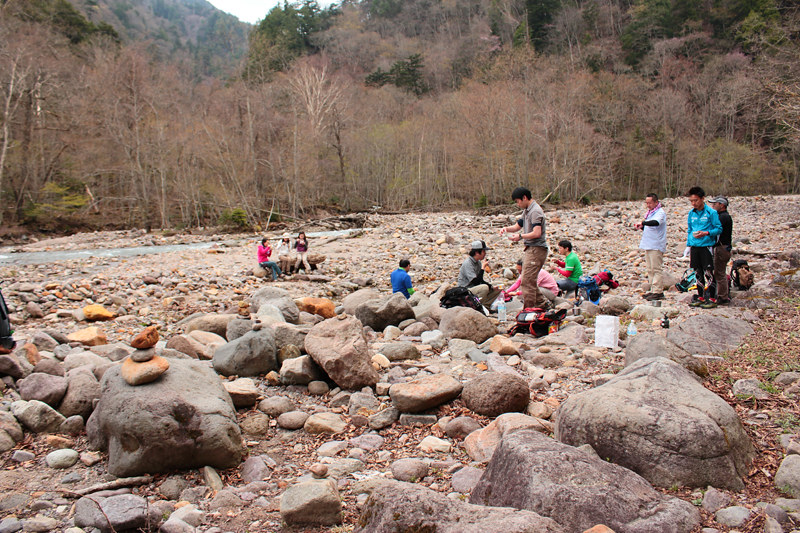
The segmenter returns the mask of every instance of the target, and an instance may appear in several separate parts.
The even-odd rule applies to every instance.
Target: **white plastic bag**
[[[618,346],[619,332],[620,325],[619,321],[619,317],[607,315],[597,315],[595,323],[595,346],[602,347],[614,348]]]

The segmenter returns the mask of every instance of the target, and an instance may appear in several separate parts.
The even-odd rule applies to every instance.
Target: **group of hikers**
[[[577,292],[583,269],[570,241],[562,239],[558,244],[558,251],[565,259],[554,261],[554,268],[563,277],[557,281],[543,268],[549,252],[546,236],[546,221],[544,212],[527,188],[519,187],[512,192],[512,199],[523,212],[514,224],[500,229],[500,235],[506,235],[511,242],[523,242],[525,256],[517,262],[518,280],[506,290],[493,286],[483,275],[491,271],[486,258],[489,248],[483,240],[473,240],[459,271],[457,285],[466,288],[479,299],[483,307],[490,308],[499,296],[509,301],[515,294],[521,297],[524,308],[546,310],[553,307],[553,302],[557,296]],[[723,195],[710,199],[710,206],[706,204],[704,190],[700,187],[693,187],[686,193],[692,207],[687,216],[688,225],[685,255],[689,256],[690,266],[695,272],[697,293],[693,297],[690,305],[694,307],[711,308],[730,302],[727,268],[732,248],[732,219],[727,210],[729,202]],[[657,195],[652,193],[645,197],[646,212],[641,222],[635,223],[632,227],[643,232],[639,247],[645,254],[648,288],[643,296],[647,301],[663,300],[663,256],[666,250],[667,230],[667,217]],[[392,290],[409,298],[414,291],[409,273],[411,266],[409,259],[402,259],[397,270],[391,273]]]
[[[305,233],[301,231],[292,244],[290,234],[284,233],[274,252],[267,238],[263,238],[257,250],[257,260],[260,267],[270,272],[273,280],[284,279],[291,275],[292,271],[298,272],[301,266],[307,271],[311,269],[307,258],[309,245]],[[277,258],[277,262],[271,259],[273,252]]]

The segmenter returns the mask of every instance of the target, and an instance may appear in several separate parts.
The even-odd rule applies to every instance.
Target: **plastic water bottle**
[[[637,334],[637,329],[634,322],[632,321],[628,324],[627,331],[627,336],[629,337],[633,336]]]
[[[499,322],[505,322],[507,317],[506,316],[506,305],[503,297],[501,294],[497,308],[498,318]]]

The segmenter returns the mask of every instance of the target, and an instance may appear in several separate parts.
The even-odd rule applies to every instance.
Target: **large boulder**
[[[416,484],[390,480],[379,481],[372,489],[371,495],[364,506],[354,533],[434,532],[439,533],[479,533],[495,531],[501,531],[505,533],[558,533],[566,531],[554,521],[530,511],[505,508],[486,507],[469,504]]]
[[[331,300],[326,298],[305,297],[295,301],[296,304],[301,312],[302,311],[321,316],[324,318],[331,318],[335,316],[335,305]]]
[[[749,323],[741,319],[705,314],[693,316],[673,327],[667,332],[667,338],[686,351],[692,354],[706,354],[724,352],[738,347],[746,336],[752,334],[754,330]]]
[[[602,298],[599,304],[600,311],[604,314],[608,315],[617,316],[624,314],[631,309],[631,303],[627,298],[617,295],[609,295]]]
[[[687,352],[665,337],[653,332],[643,332],[629,339],[625,351],[625,367],[629,366],[640,359],[652,357],[664,357],[677,363],[700,376],[708,376],[708,369],[706,361]]]
[[[395,408],[402,412],[411,413],[424,411],[455,399],[461,393],[462,385],[458,380],[446,374],[436,374],[405,383],[396,383],[389,388],[389,395]]]
[[[280,379],[282,384],[287,385],[293,384],[300,385],[306,385],[313,381],[324,379],[324,375],[319,367],[309,355],[303,355],[302,356],[284,360],[281,366],[280,373]]]
[[[552,432],[552,425],[549,421],[519,413],[506,413],[499,416],[485,427],[473,430],[464,437],[464,446],[465,450],[472,460],[481,463],[485,463],[489,461],[504,435],[509,432],[521,428],[528,428],[548,434]]]
[[[299,317],[299,309],[294,301],[288,291],[275,287],[265,287],[255,292],[250,299],[250,312],[258,314],[261,307],[265,305],[273,305],[280,311],[285,321],[294,324],[298,323]]]
[[[304,347],[305,338],[311,326],[290,324],[285,322],[277,322],[269,326],[274,332],[276,348],[279,350],[285,346],[290,344],[296,346],[302,350]]]
[[[374,289],[365,288],[356,291],[350,294],[343,299],[342,304],[343,309],[346,314],[355,315],[356,309],[362,304],[374,300],[379,300],[381,297],[381,293]]]
[[[462,398],[467,408],[478,414],[490,417],[494,417],[509,412],[523,412],[527,408],[530,398],[530,392],[526,380],[515,374],[492,372],[488,372],[468,382],[464,387],[462,393]]]
[[[230,468],[240,465],[244,449],[234,407],[230,397],[221,384],[218,375],[201,362],[191,359],[173,359],[169,369],[159,380],[139,386],[129,386],[121,376],[119,366],[110,368],[103,377],[101,398],[87,424],[87,434],[91,447],[108,451],[108,472],[117,476],[127,476],[209,466],[217,468]]]
[[[222,337],[226,335],[228,324],[239,316],[236,314],[227,314],[209,313],[195,318],[189,321],[185,325],[186,334],[196,330],[214,333]]]
[[[531,429],[520,429],[508,433],[503,437],[484,473],[471,495],[470,502],[475,504],[526,509],[555,520],[568,531],[581,532],[601,523],[620,533],[688,533],[700,525],[700,512],[691,504],[677,498],[665,496],[655,490],[646,480],[629,470],[603,460],[594,453],[562,444]]]
[[[95,400],[99,399],[101,395],[101,385],[89,368],[78,368],[71,371],[67,377],[68,385],[66,393],[61,402],[59,408],[59,412],[66,417],[79,415],[87,420],[92,411]]]
[[[67,391],[67,379],[63,377],[39,372],[34,372],[27,377],[17,382],[17,386],[22,400],[38,400],[56,408]]]
[[[449,340],[454,338],[471,340],[477,343],[481,343],[497,334],[497,329],[490,319],[478,311],[470,308],[462,307],[453,307],[442,311],[439,328]]]
[[[637,472],[656,486],[667,487],[677,485],[694,487],[711,485],[740,491],[744,486],[742,480],[754,455],[753,447],[735,411],[728,403],[698,383],[693,374],[675,362],[659,357],[638,360],[602,386],[569,397],[556,412],[555,436],[559,441],[576,446],[589,443],[600,456]]]
[[[273,370],[278,370],[276,351],[273,331],[269,328],[263,328],[256,331],[251,331],[232,341],[219,347],[214,353],[212,361],[214,370],[223,375],[254,376],[267,373]]]
[[[45,403],[37,400],[29,401],[16,401],[11,404],[11,411],[20,423],[29,430],[36,433],[53,433],[58,431],[66,418],[57,411]]]
[[[306,351],[337,385],[343,389],[352,390],[375,385],[380,377],[372,366],[370,350],[360,321],[349,315],[340,315],[333,318],[325,320],[313,326],[306,336],[304,342]]]
[[[360,320],[363,325],[371,328],[375,331],[383,331],[387,326],[392,325],[396,326],[405,320],[410,318],[414,318],[414,313],[412,308],[407,299],[400,293],[393,293],[392,295],[378,300],[370,300],[358,306],[355,311],[355,316]]]

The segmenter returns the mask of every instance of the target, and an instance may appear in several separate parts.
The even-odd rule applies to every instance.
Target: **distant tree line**
[[[227,222],[264,226],[272,219],[307,216],[316,210],[406,209],[507,203],[511,189],[521,184],[552,203],[639,198],[651,190],[665,196],[678,195],[697,183],[713,194],[800,193],[800,7],[788,0],[543,0],[348,0],[324,10],[312,1],[276,6],[250,33],[250,53],[234,78],[200,80],[184,65],[154,59],[147,44],[120,45],[112,29],[82,22],[77,11],[63,18],[45,10],[70,5],[64,0],[40,0],[43,11],[20,9],[22,2],[0,1],[0,223],[24,223],[43,229],[110,226],[181,227]]]

